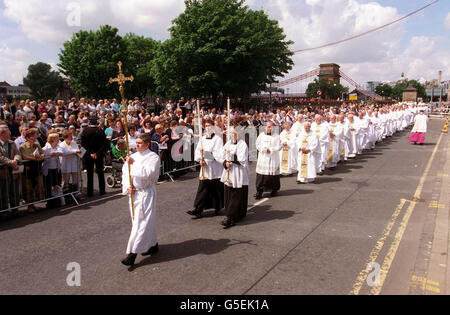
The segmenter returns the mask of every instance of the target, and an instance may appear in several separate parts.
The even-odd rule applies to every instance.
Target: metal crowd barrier
[[[57,172],[49,172],[47,177],[42,174],[42,161],[37,163],[32,163],[32,161],[23,161],[19,163],[20,170],[15,172],[8,166],[0,164],[0,215],[10,212],[15,213],[21,208],[52,201],[60,199],[60,206],[64,206],[66,202],[66,197],[70,197],[79,206],[76,196],[82,192],[83,186],[81,159],[75,154],[78,158],[78,183],[75,185],[77,189],[71,190],[64,192],[64,187],[61,186],[62,174]]]
[[[196,171],[201,165],[194,160],[195,144],[188,139],[185,141],[179,141],[172,149],[170,153],[169,149],[165,149],[161,150],[160,154],[161,164],[161,176],[167,176],[173,183],[175,178],[181,176],[185,174],[191,170]]]

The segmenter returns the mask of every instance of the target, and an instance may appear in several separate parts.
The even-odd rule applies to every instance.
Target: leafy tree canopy
[[[293,62],[288,47],[292,42],[288,41],[277,21],[270,20],[264,12],[250,10],[242,0],[186,0],[186,10],[173,21],[173,25],[170,29],[171,38],[162,44],[154,61],[152,72],[158,86],[158,91],[166,95],[175,96],[211,96],[215,97],[221,94],[228,96],[241,96],[264,90],[265,86],[275,81],[275,78],[286,73],[292,68]]]
[[[342,98],[343,93],[347,94],[349,91],[349,89],[341,84],[336,82],[331,82],[325,79],[320,80],[316,79],[309,84],[306,93],[308,97],[313,98],[317,98],[319,89],[322,93],[321,98],[328,99],[335,99]]]
[[[28,67],[28,72],[27,76],[23,78],[23,82],[30,90],[31,95],[36,99],[43,100],[50,99],[54,98],[58,91],[62,86],[63,82],[59,72],[52,70],[50,65],[42,62],[39,62],[35,64]]]

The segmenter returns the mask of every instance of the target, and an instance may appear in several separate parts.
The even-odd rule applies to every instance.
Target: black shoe
[[[126,266],[129,266],[134,267],[135,260],[137,256],[137,254],[129,254],[125,259],[121,261],[122,264]]]
[[[149,249],[147,253],[142,254],[142,256],[148,256],[153,255],[159,252],[159,247],[158,242],[157,244]]]
[[[224,229],[227,229],[232,227],[236,225],[234,221],[231,219],[226,218],[228,219],[225,220],[221,223],[224,227]]]
[[[102,192],[100,192],[100,196],[102,196],[106,195],[106,192],[104,191]]]
[[[219,216],[220,214],[220,210],[215,210],[215,216]]]
[[[203,217],[202,213],[200,212],[196,212],[198,213],[195,213],[193,218],[191,219],[195,220],[202,219]]]
[[[187,211],[186,213],[192,216],[196,216],[198,212],[196,211],[198,210],[194,210],[190,211]]]
[[[254,198],[257,200],[259,200],[263,198],[263,197],[262,193],[258,193],[254,195]]]
[[[271,191],[273,192],[269,195],[272,197],[276,197],[278,195],[278,191]]]

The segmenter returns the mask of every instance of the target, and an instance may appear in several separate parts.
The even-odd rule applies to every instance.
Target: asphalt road
[[[222,294],[226,295],[305,294],[349,294],[358,275],[364,269],[368,257],[387,225],[400,200],[412,198],[437,141],[443,124],[441,119],[431,120],[426,146],[414,146],[407,142],[408,131],[395,135],[355,160],[340,164],[336,170],[328,171],[313,184],[297,185],[295,176],[282,179],[282,190],[278,197],[265,200],[251,209],[245,221],[230,230],[223,230],[220,223],[224,218],[211,216],[200,220],[193,220],[184,212],[191,210],[198,182],[194,172],[174,182],[168,182],[158,185],[157,209],[160,252],[154,257],[138,257],[136,268],[131,272],[119,262],[124,257],[131,226],[126,197],[118,196],[111,192],[107,199],[65,210],[51,210],[0,223],[0,294]],[[81,287],[68,287],[66,280],[71,270],[67,271],[67,265],[75,261],[81,268]],[[254,205],[255,186],[251,184],[249,206]],[[256,181],[253,171],[251,182]]]

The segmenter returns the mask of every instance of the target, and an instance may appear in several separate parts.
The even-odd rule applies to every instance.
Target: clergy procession
[[[201,110],[199,99],[194,110],[195,118],[194,127],[197,144],[195,150],[194,159],[200,166],[198,188],[192,210],[185,212],[195,220],[202,219],[205,210],[213,210],[216,217],[224,213],[225,217],[221,224],[225,230],[234,226],[246,217],[248,204],[250,166],[252,162],[256,162],[256,189],[255,200],[263,199],[265,191],[269,193],[269,197],[276,197],[281,189],[281,176],[290,177],[296,174],[296,183],[301,184],[312,183],[328,169],[332,172],[339,164],[364,154],[364,150],[375,150],[376,144],[414,125],[410,138],[411,142],[423,144],[428,117],[424,114],[428,107],[424,104],[406,103],[385,106],[344,104],[339,108],[332,107],[310,112],[306,107],[300,110],[288,108],[284,111],[254,114],[253,119],[248,119],[237,110],[231,110],[231,101],[228,97],[228,106],[223,115],[217,115],[215,121]],[[123,192],[130,195],[130,207],[133,225],[127,252],[128,256],[121,262],[127,266],[133,266],[138,253],[146,256],[158,253],[156,226],[156,185],[160,164],[159,157],[150,150],[151,139],[145,134],[139,136],[136,144],[138,152],[128,157],[123,169]],[[249,147],[255,147],[257,151],[257,161],[251,161]],[[218,120],[226,123],[217,124]]]

